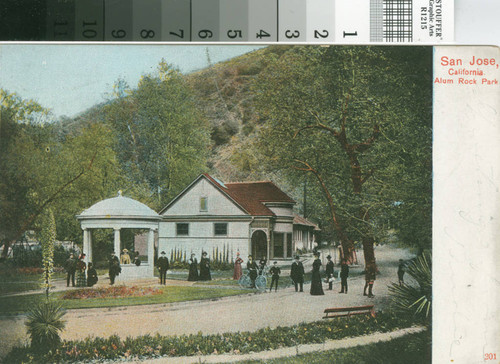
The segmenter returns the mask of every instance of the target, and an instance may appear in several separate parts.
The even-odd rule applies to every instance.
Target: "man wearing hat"
[[[165,252],[166,251],[162,251],[160,256],[157,261],[157,266],[159,270],[160,276],[160,284],[165,285],[166,283],[166,275],[167,271],[169,268],[169,262]]]
[[[293,282],[294,282],[295,290],[297,292],[299,287],[298,287],[300,284],[300,292],[303,292],[304,272],[304,268],[302,264],[299,259],[300,259],[299,255],[295,256],[295,260],[292,264],[291,267],[291,271],[290,275]]]
[[[110,281],[111,286],[115,283],[115,279],[120,273],[121,272],[120,261],[113,251],[112,252],[109,259],[109,272],[108,270]]]
[[[252,255],[249,255],[248,257],[247,268],[249,272],[249,276],[251,280],[251,288],[256,288],[255,283],[258,273],[258,268],[257,264],[253,259]]]
[[[122,252],[120,262],[122,264],[131,264],[131,259],[127,249],[123,249]]]
[[[327,257],[328,262],[327,262],[325,271],[326,277],[328,281],[329,287],[328,289],[331,290],[333,289],[334,271],[334,264],[331,259],[332,258],[329,254]]]

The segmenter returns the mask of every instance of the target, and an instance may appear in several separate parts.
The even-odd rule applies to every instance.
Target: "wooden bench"
[[[338,308],[328,308],[324,310],[325,316],[323,317],[324,319],[329,318],[354,315],[363,314],[369,314],[373,317],[375,317],[374,305],[367,305],[365,306],[346,307]]]

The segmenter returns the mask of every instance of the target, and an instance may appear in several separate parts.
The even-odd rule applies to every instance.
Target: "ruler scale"
[[[0,5],[0,40],[63,41],[205,42],[266,42],[270,43],[295,42],[345,43],[350,44],[365,43],[429,43],[452,42],[454,37],[454,1],[403,0],[177,0],[4,0],[5,4]]]

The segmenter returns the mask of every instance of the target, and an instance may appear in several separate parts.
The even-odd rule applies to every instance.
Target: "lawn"
[[[15,267],[10,270],[4,269],[0,270],[0,293],[2,294],[23,292],[33,290],[41,289],[43,277],[42,278],[42,273],[32,273],[20,272]],[[66,273],[62,272],[54,272],[52,276],[52,281],[66,281]],[[98,275],[106,274],[107,270],[97,270]],[[31,267],[26,270],[32,269]]]
[[[65,292],[57,292],[50,295],[54,298],[61,301],[64,308],[71,309],[124,306],[154,304],[157,304],[218,298],[248,293],[248,290],[225,288],[171,286],[162,288],[162,294],[150,296],[112,298],[60,299]],[[43,298],[43,294],[30,294],[28,295],[0,297],[0,314],[4,313],[13,314],[26,312],[33,303]]]
[[[378,343],[350,348],[333,350],[317,353],[312,353],[277,359],[261,361],[256,360],[246,361],[241,361],[242,364],[320,364],[327,363],[350,364],[399,364],[403,363],[420,364],[431,364],[431,335],[429,331],[425,331],[420,333],[412,334],[386,342]]]

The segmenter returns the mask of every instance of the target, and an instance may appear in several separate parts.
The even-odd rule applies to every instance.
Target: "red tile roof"
[[[223,183],[205,173],[204,176],[207,178],[222,191],[225,193],[250,214],[256,216],[273,216],[275,215],[269,208],[265,206],[264,202],[271,202],[295,204],[295,201],[282,191],[270,181],[256,182]]]

